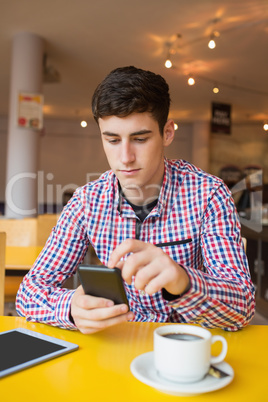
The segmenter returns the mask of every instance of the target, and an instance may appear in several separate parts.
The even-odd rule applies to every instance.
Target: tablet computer
[[[78,345],[30,330],[22,328],[18,328],[0,333],[0,378],[13,373],[43,362],[56,357],[78,349]]]

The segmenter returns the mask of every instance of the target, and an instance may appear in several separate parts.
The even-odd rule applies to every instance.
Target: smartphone
[[[112,300],[116,304],[126,304],[129,306],[128,300],[126,294],[120,269],[116,268],[111,269],[105,266],[91,265],[80,265],[78,268],[78,275],[83,288],[85,293],[86,294],[99,297],[103,297]]]

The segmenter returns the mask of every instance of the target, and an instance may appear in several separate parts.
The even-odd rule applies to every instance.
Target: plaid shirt
[[[162,248],[171,258],[186,269],[190,279],[191,286],[187,292],[173,300],[166,296],[166,292],[160,291],[151,296],[142,291],[136,290],[133,283],[125,285],[130,307],[135,315],[134,321],[174,322],[179,323],[198,323],[206,327],[219,327],[227,330],[234,331],[246,325],[252,317],[255,309],[254,288],[250,277],[247,260],[241,240],[240,225],[234,204],[229,190],[220,179],[206,173],[187,162],[182,160],[175,161],[165,160],[165,173],[157,205],[153,209],[139,227],[139,239],[154,244],[165,243]],[[136,237],[137,218],[133,210],[126,200],[119,195],[118,181],[113,172],[109,170],[97,180],[77,189],[72,198],[64,209],[44,248],[31,270],[25,277],[20,287],[17,297],[17,312],[31,321],[37,321],[66,328],[76,328],[70,319],[70,304],[74,290],[61,288],[63,281],[74,274],[78,265],[83,259],[90,243],[94,248],[98,257],[103,264],[107,264],[111,252],[125,239]]]

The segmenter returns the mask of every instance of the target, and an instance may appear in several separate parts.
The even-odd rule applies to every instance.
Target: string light
[[[215,31],[211,34],[210,39],[208,43],[208,47],[211,49],[214,49],[216,46],[215,38],[220,36],[219,32],[217,31]]]
[[[213,88],[213,93],[217,94],[218,92],[219,94],[219,89],[217,85],[215,84]]]
[[[216,46],[215,40],[214,39],[210,39],[209,44],[208,42],[208,46],[210,49],[214,49]]]
[[[83,122],[82,120],[80,124],[81,126],[82,127],[84,128],[87,127],[87,122],[83,120]]]
[[[191,75],[188,79],[188,84],[189,86],[193,86],[195,84],[195,80]]]
[[[199,40],[203,40],[205,36],[203,36],[192,41],[188,41],[186,44],[182,44],[181,43],[179,47],[175,42],[178,38],[181,39],[181,34],[177,34],[176,38],[172,43],[168,43],[168,54],[167,58],[165,62],[165,67],[168,68],[174,67],[172,68],[179,71],[179,67],[177,65],[172,63],[170,59],[170,55],[174,56],[177,52],[177,50],[196,42]],[[257,95],[268,96],[268,92],[261,90],[251,88],[233,84],[234,83],[223,82],[219,82],[220,87],[224,87],[239,91],[255,94]],[[218,31],[214,31],[210,34],[209,38],[208,47],[213,50],[216,46],[215,38],[217,38],[221,35]],[[213,85],[214,80],[209,77],[201,75],[197,73],[195,75],[198,79],[206,81]],[[191,86],[195,85],[195,79],[190,74],[188,77],[188,85]],[[214,84],[212,90],[214,94],[218,94],[220,91],[218,84]],[[268,122],[266,121],[263,125],[263,130],[268,132]],[[244,26],[243,24],[240,28]]]
[[[167,59],[165,62],[165,67],[167,68],[171,68],[172,67],[172,63],[170,59]]]

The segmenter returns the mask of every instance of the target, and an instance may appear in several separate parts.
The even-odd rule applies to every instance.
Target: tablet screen
[[[42,362],[44,361],[74,350],[78,348],[77,345],[55,338],[32,331],[21,328],[1,333],[0,334],[0,377],[4,376]]]

